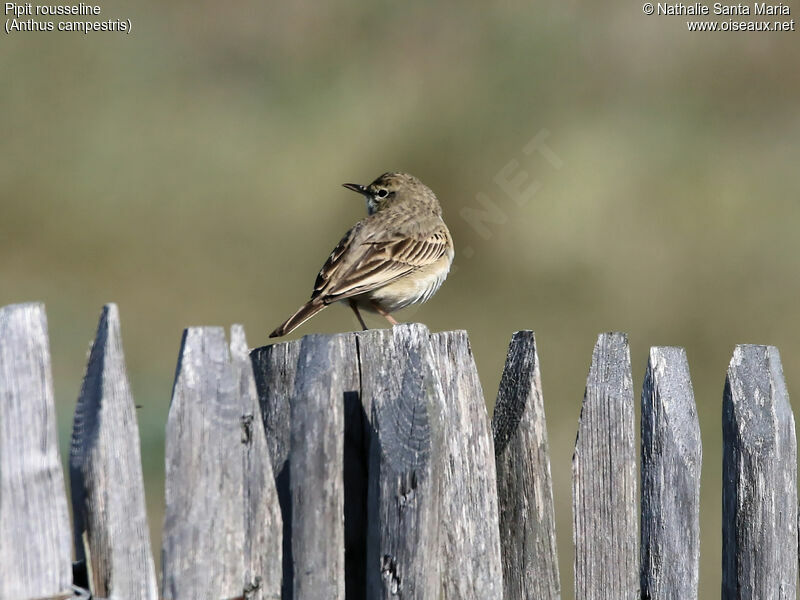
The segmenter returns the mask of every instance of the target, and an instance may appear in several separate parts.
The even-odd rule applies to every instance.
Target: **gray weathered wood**
[[[497,470],[503,564],[504,598],[508,600],[548,600],[560,598],[560,584],[557,557],[554,508],[548,441],[538,357],[534,333],[530,331],[519,331],[512,336],[492,420]]]
[[[245,537],[243,552],[244,566],[244,596],[246,600],[270,600],[281,598],[282,556],[282,520],[266,436],[263,424],[251,361],[248,352],[244,329],[240,324],[231,327],[231,361],[239,387],[242,417],[244,525]]]
[[[594,349],[580,418],[573,462],[573,508],[575,556],[575,599],[605,599],[633,600],[639,598],[638,511],[636,493],[636,465],[633,394],[629,349],[626,335],[619,333],[601,334]]]
[[[43,304],[32,303],[6,306],[0,312],[0,600],[23,600],[69,594],[72,581],[69,519],[62,468],[59,456],[46,316]]]
[[[243,595],[244,504],[243,500],[242,417],[238,381],[232,367],[223,328],[188,328],[184,333],[168,419],[166,437],[166,506],[162,552],[162,593],[165,600],[208,598],[230,598]]]
[[[287,467],[291,442],[290,427],[290,400],[294,391],[297,361],[299,356],[301,340],[278,343],[254,349],[250,354],[254,372],[264,426],[275,477],[278,478],[283,469]]]
[[[75,412],[70,453],[70,468],[76,559],[87,563],[92,593],[96,596],[122,600],[157,599],[158,593],[146,512],[139,437],[134,403],[126,372],[120,329],[119,313],[116,304],[108,304],[103,308]]]
[[[294,600],[310,600],[321,598],[343,600],[345,591],[343,450],[344,440],[344,394],[358,387],[357,373],[354,368],[356,352],[351,335],[343,334],[334,336],[311,335],[303,338],[297,365],[296,383],[291,400],[291,441],[292,551],[294,563]]]
[[[363,401],[370,411],[372,424],[369,474],[367,556],[367,597],[371,599],[390,598],[438,598],[441,588],[439,545],[442,438],[441,416],[443,393],[432,354],[428,330],[420,324],[403,324],[390,329],[358,333]]]
[[[723,400],[723,515],[722,598],[777,600],[796,597],[796,584],[798,571],[797,540],[797,487],[796,480],[797,454],[794,419],[785,384],[778,350],[772,346],[740,345],[735,348],[727,375]]]
[[[252,350],[250,354],[267,442],[273,469],[281,512],[283,526],[282,537],[282,598],[289,599],[293,596],[293,561],[291,545],[291,479],[289,455],[291,439],[290,399],[294,392],[297,363],[301,341],[282,342]]]
[[[643,598],[690,600],[697,597],[698,590],[700,530],[699,523],[700,481],[702,452],[699,426],[686,354],[682,348],[666,347],[652,347],[650,352],[641,399],[642,500],[641,537],[641,589]]]
[[[348,600],[364,600],[366,596],[365,582],[367,499],[367,466],[370,441],[368,415],[361,403],[360,384],[358,380],[357,347],[358,342],[354,334],[347,335],[349,361],[342,366],[342,373],[350,373],[353,381],[353,390],[344,391],[344,497],[345,531],[345,594]],[[283,598],[291,598],[293,593],[293,561],[291,549],[291,506],[289,446],[291,426],[290,399],[294,393],[296,369],[301,344],[299,340],[253,349],[251,356],[265,427],[270,445],[276,455],[273,460],[278,491],[284,523],[284,543]]]
[[[495,462],[490,426],[481,386],[466,331],[436,333],[431,336],[432,352],[442,386],[444,397],[441,416],[445,454],[442,486],[441,529],[441,563],[444,597],[451,600],[480,598],[484,600],[503,599],[502,570]]]

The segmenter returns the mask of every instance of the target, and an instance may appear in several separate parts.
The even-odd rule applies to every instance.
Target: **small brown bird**
[[[442,218],[442,211],[435,194],[417,178],[407,173],[392,172],[381,175],[368,186],[348,183],[343,186],[365,196],[368,215],[349,230],[335,248],[318,274],[310,300],[273,332],[270,337],[285,336],[327,306],[338,301],[348,302],[364,330],[368,329],[358,309],[376,312],[384,317],[393,325],[398,323],[389,313],[413,304],[427,301],[438,289],[447,277],[454,255],[454,247],[450,233]]]

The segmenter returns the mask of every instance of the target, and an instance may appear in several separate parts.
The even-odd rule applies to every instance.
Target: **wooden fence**
[[[166,430],[166,505],[159,581],[147,529],[136,413],[124,364],[118,311],[112,303],[103,309],[75,414],[69,463],[74,521],[70,524],[57,442],[45,311],[41,304],[23,304],[0,308],[0,600],[56,598],[195,599],[547,599],[560,597],[550,465],[537,351],[533,332],[521,330],[512,336],[493,419],[489,420],[466,332],[431,333],[418,323],[369,332],[311,336],[248,351],[242,327],[233,326],[228,346],[223,328],[189,328],[183,336]],[[573,498],[576,599],[697,598],[701,443],[687,360],[682,348],[652,347],[641,398],[641,479],[637,475],[633,390],[628,342],[623,333],[601,334],[592,355],[573,459]],[[723,598],[795,599],[798,559],[795,427],[776,348],[743,344],[734,350],[723,395]]]

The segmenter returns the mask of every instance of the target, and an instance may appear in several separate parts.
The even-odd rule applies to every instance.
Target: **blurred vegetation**
[[[550,436],[564,597],[572,596],[571,455],[592,346],[599,331],[624,330],[630,335],[635,385],[640,389],[649,345],[682,345],[688,352],[703,435],[701,598],[718,594],[720,571],[720,408],[725,372],[734,343],[753,342],[779,346],[791,394],[800,392],[799,239],[800,90],[798,33],[689,33],[680,17],[647,17],[632,3],[429,3],[347,2],[336,5],[181,2],[170,4],[103,5],[103,17],[132,19],[133,34],[16,33],[2,39],[0,103],[0,305],[36,299],[47,303],[64,459],[87,347],[103,302],[119,303],[130,378],[138,405],[154,545],[158,550],[163,506],[163,433],[181,330],[188,325],[244,323],[252,346],[267,344],[266,334],[308,297],[317,270],[343,232],[363,214],[363,204],[338,185],[346,181],[367,182],[385,170],[407,170],[437,191],[457,245],[456,271],[431,303],[399,317],[424,322],[433,330],[468,329],[491,409],[511,332],[525,328],[537,331]],[[494,180],[512,160],[511,176],[524,172],[539,188],[528,205],[518,205]],[[333,306],[296,332],[337,332],[357,326],[348,310]],[[488,238],[460,216],[463,208],[480,209],[479,191],[499,207],[502,223],[487,222]],[[522,147],[543,130],[562,167]]]

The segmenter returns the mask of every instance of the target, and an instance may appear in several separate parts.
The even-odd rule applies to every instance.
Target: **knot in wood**
[[[246,414],[241,416],[240,422],[241,422],[242,431],[241,442],[246,445],[249,445],[252,439],[252,425],[254,417],[253,414]]]
[[[401,580],[397,570],[397,563],[396,558],[392,555],[387,554],[382,557],[381,568],[381,575],[386,584],[386,589],[393,595],[397,595],[402,589]]]

